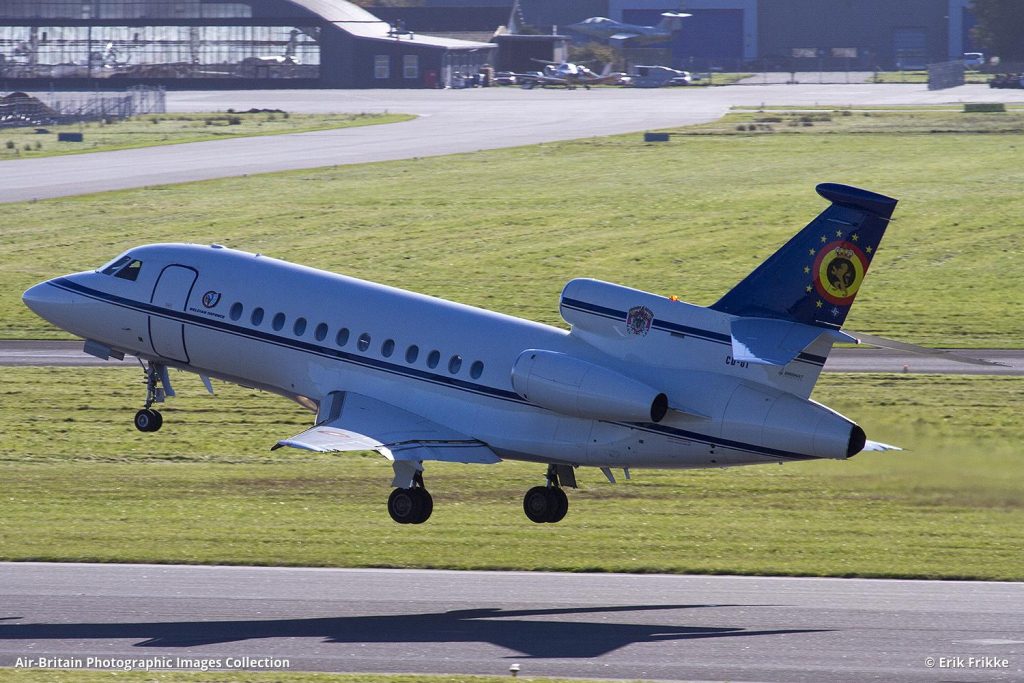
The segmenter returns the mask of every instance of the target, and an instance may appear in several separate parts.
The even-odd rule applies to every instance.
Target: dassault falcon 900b
[[[376,450],[392,461],[395,476],[387,510],[397,523],[423,523],[434,508],[422,476],[424,460],[492,464],[506,458],[547,464],[547,483],[526,492],[523,509],[533,522],[558,522],[569,507],[562,486],[575,488],[577,466],[599,467],[612,482],[615,468],[695,468],[820,459],[846,459],[862,451],[892,448],[869,440],[859,425],[809,398],[833,343],[857,341],[841,330],[895,207],[895,199],[848,186],[822,183],[816,190],[831,205],[717,302],[707,308],[593,279],[570,280],[561,294],[560,311],[571,331],[216,245],[158,244],[134,248],[97,270],[58,277],[30,288],[22,298],[41,317],[85,340],[85,351],[103,358],[135,355],[144,366],[148,385],[145,407],[135,415],[135,427],[144,432],[159,430],[163,419],[151,406],[173,394],[168,367],[199,373],[210,390],[209,376],[274,392],[317,411],[314,426],[275,445],[325,452]]]

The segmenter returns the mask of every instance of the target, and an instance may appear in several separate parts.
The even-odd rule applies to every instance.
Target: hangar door
[[[179,318],[172,315],[177,312],[186,310],[188,299],[197,277],[197,272],[189,267],[173,265],[164,268],[155,286],[150,302],[159,309],[163,309],[165,315],[153,314],[149,316],[150,339],[154,352],[163,357],[185,363],[189,362],[184,337],[184,325]]]

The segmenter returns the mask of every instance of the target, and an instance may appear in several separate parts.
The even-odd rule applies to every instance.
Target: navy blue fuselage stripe
[[[652,324],[653,328],[673,333],[694,337],[713,342],[731,345],[731,335],[724,334],[692,327],[659,319],[655,319]],[[627,312],[614,309],[587,302],[566,297],[561,302],[564,307],[587,313],[590,313],[618,321],[626,321]],[[827,358],[807,353],[800,353],[796,359],[808,363],[823,366]]]
[[[489,386],[446,377],[441,375],[349,353],[328,347],[252,329],[222,321],[133,300],[86,287],[64,278],[49,281],[51,285],[70,292],[132,310],[209,328],[235,336],[263,341],[280,347],[293,349],[390,373],[409,377],[469,392],[530,406],[534,405],[513,392]],[[765,456],[798,460],[820,459],[816,456],[796,454],[753,444],[747,444],[653,423],[613,423],[654,434],[669,435],[708,445],[745,451]]]
[[[203,316],[199,316],[121,297],[90,289],[62,278],[55,285],[81,295],[160,317],[170,318],[183,323],[190,323],[243,337],[267,342],[281,347],[295,349],[334,359],[339,359],[359,365],[396,374],[411,376],[430,382],[450,385],[465,390],[526,404],[516,393],[457,379],[363,356],[353,354],[336,349],[248,328]]]

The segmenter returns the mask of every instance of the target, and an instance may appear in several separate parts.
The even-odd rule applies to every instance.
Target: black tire
[[[543,486],[537,486],[528,490],[524,497],[523,506],[526,516],[532,521],[536,523],[546,523],[552,515],[552,505],[554,501],[548,494],[548,488]]]
[[[407,489],[395,488],[388,499],[388,513],[394,521],[400,524],[420,523],[416,521],[422,513],[424,506],[424,499],[416,493],[416,489],[411,488]]]
[[[150,432],[155,431],[154,425],[156,425],[158,412],[148,409],[142,409],[135,414],[134,421],[134,425],[137,430],[141,432]]]
[[[418,515],[409,523],[416,524],[421,524],[427,521],[432,514],[433,506],[433,502],[431,494],[424,488],[413,488],[413,493],[419,500],[420,509]]]
[[[160,430],[162,426],[163,422],[162,414],[158,411],[150,409],[153,416],[153,423],[150,429],[151,432],[155,432]]]
[[[549,517],[546,521],[548,523],[556,523],[562,520],[565,516],[568,510],[569,505],[567,496],[563,489],[556,487],[548,488],[548,495],[550,499],[551,509],[551,513]]]

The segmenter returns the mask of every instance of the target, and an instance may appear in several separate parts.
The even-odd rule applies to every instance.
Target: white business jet
[[[494,464],[505,458],[547,464],[547,484],[527,491],[523,508],[532,522],[558,522],[569,509],[563,487],[576,487],[575,467],[597,467],[614,483],[613,469],[694,468],[851,457],[861,451],[893,448],[869,440],[859,425],[809,398],[832,344],[857,340],[841,330],[896,205],[895,199],[847,186],[823,183],[816,189],[831,205],[713,306],[705,307],[589,278],[572,280],[563,289],[559,310],[571,331],[216,245],[158,244],[134,248],[97,270],[71,274],[38,284],[24,293],[24,302],[41,317],[85,340],[85,351],[101,358],[137,356],[144,365],[148,385],[145,407],[135,415],[135,426],[144,433],[159,430],[163,418],[151,406],[174,394],[167,368],[198,372],[210,390],[209,376],[283,395],[317,412],[314,426],[275,445],[325,452],[375,450],[393,462],[394,478],[387,509],[396,523],[424,523],[434,507],[422,476],[425,460]]]

